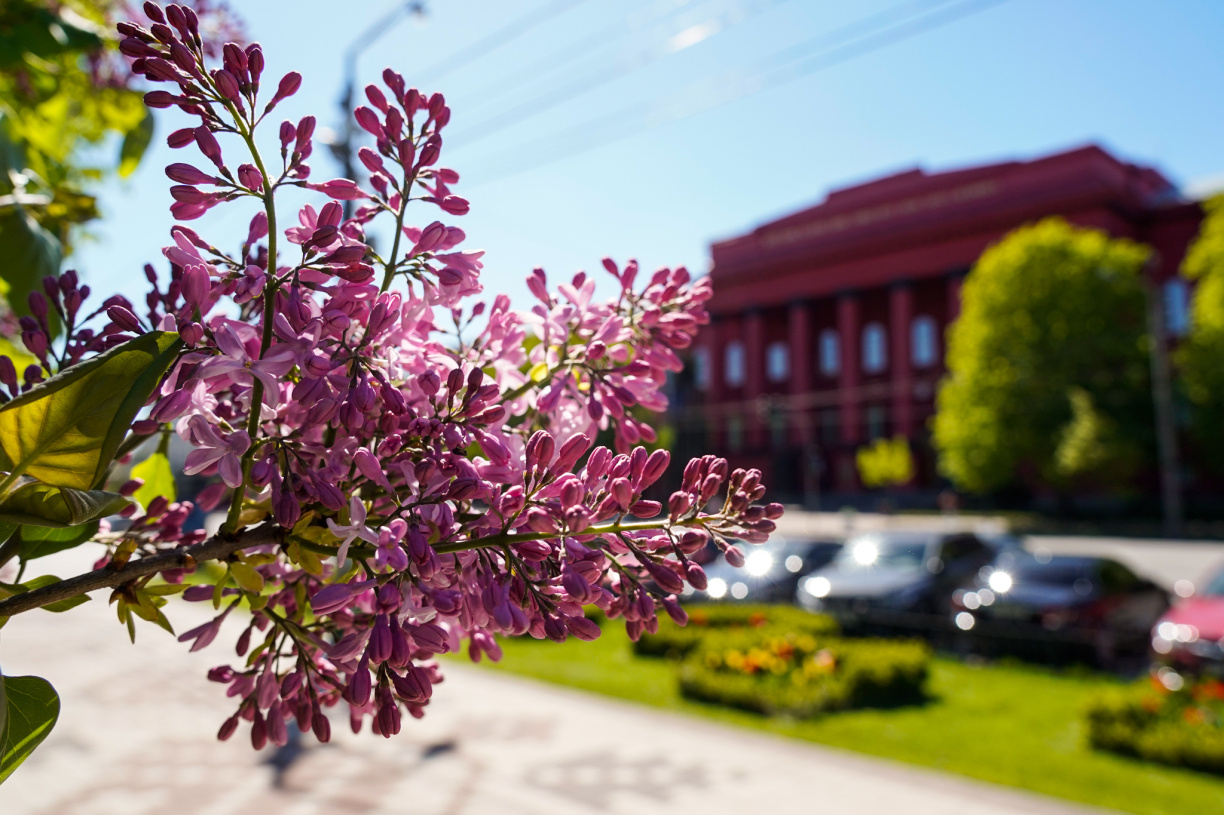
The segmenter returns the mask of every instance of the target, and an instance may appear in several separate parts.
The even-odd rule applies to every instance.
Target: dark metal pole
[[[1154,278],[1160,260],[1154,254],[1142,273],[1147,303],[1152,391],[1158,449],[1164,531],[1167,537],[1177,537],[1182,533],[1184,521],[1180,479],[1180,466],[1175,423],[1168,344],[1162,289]]]
[[[349,45],[344,54],[344,87],[340,100],[342,127],[338,141],[330,147],[341,166],[343,178],[354,178],[356,168],[354,164],[356,131],[353,114],[356,94],[357,62],[359,55],[382,36],[390,31],[399,18],[405,14],[424,16],[427,10],[425,4],[416,0],[411,0],[398,5],[371,25]],[[354,202],[346,199],[342,204],[345,219],[351,218]]]

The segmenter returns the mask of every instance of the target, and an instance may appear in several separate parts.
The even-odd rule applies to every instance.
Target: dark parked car
[[[746,556],[744,566],[739,568],[733,567],[720,556],[705,567],[708,583],[706,590],[702,591],[686,588],[685,599],[694,601],[771,603],[792,601],[800,576],[825,565],[842,549],[842,543],[832,541],[796,541],[774,536],[767,543],[759,545],[739,544]]]
[[[799,581],[795,599],[804,609],[833,615],[847,631],[901,628],[927,630],[944,627],[953,591],[994,558],[997,551],[976,535],[968,533],[943,534],[887,532],[861,535],[851,538],[828,565],[809,574]]]
[[[1218,676],[1224,675],[1224,569],[1202,589],[1172,607],[1157,622],[1152,631],[1151,646],[1155,659],[1180,669],[1211,674]]]
[[[1036,656],[1092,655],[1103,666],[1112,667],[1122,655],[1145,653],[1151,628],[1169,606],[1168,592],[1113,559],[1084,556],[1035,557],[1024,553],[1006,552],[990,567],[983,569],[972,583],[954,594],[951,620],[975,649],[990,651],[1006,650]]]

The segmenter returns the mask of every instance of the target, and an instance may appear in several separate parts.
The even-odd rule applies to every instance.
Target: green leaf
[[[264,580],[261,574],[254,568],[244,563],[235,562],[230,565],[231,573],[239,586],[250,593],[257,594],[263,590]]]
[[[145,114],[136,127],[126,133],[121,147],[118,171],[121,177],[127,177],[135,170],[144,154],[154,135],[154,118],[151,111],[146,109]]]
[[[59,577],[48,575],[44,575],[21,584],[0,584],[0,597],[9,597],[22,594],[61,582]],[[63,612],[89,601],[91,598],[85,594],[82,594],[42,606],[43,610],[54,612]]]
[[[9,286],[8,298],[11,308],[19,315],[29,315],[27,297],[30,292],[40,287],[42,278],[46,276],[57,276],[62,262],[63,251],[60,241],[50,232],[45,229],[21,206],[0,210],[0,257],[3,261],[0,265],[0,275]]]
[[[3,735],[0,739],[0,784],[4,781],[33,751],[50,733],[58,718],[60,706],[59,698],[51,684],[42,678],[30,676],[2,678],[7,714],[7,721]]]
[[[24,561],[28,561],[73,548],[89,540],[97,533],[99,523],[96,521],[72,527],[53,527],[30,525],[22,525],[17,533],[22,541],[19,551],[19,557]]]
[[[50,486],[89,490],[102,482],[118,448],[136,416],[178,354],[180,343],[176,332],[152,332],[136,338],[54,376],[0,408],[0,449],[11,473],[24,473]]]
[[[55,487],[35,481],[21,486],[0,501],[0,522],[49,527],[74,527],[120,511],[129,503],[128,499],[118,493],[99,490],[81,490]]]
[[[66,599],[50,603],[41,607],[45,611],[60,613],[64,612],[91,600],[92,598],[86,594],[81,594]]]
[[[176,489],[173,471],[168,456],[159,451],[131,469],[131,477],[141,479],[145,482],[134,494],[134,498],[146,509],[157,496],[164,497],[169,503],[176,500]]]

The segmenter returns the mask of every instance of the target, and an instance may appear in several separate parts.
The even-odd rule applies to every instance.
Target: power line
[[[549,74],[557,72],[568,65],[621,38],[629,31],[642,28],[655,21],[675,14],[695,0],[654,0],[646,10],[628,14],[624,20],[604,28],[546,55],[532,63],[481,88],[472,94],[476,99],[475,107],[481,107],[480,99],[498,99],[510,90],[540,79]],[[465,103],[465,111],[472,109]]]
[[[414,75],[414,82],[422,87],[425,83],[432,83],[447,75],[516,39],[536,27],[563,13],[584,0],[555,0],[512,21],[503,27],[454,54]]]
[[[730,6],[698,23],[686,27],[662,43],[640,54],[636,58],[590,72],[561,86],[537,95],[458,133],[447,140],[452,148],[476,142],[644,67],[706,41],[741,22],[780,4],[786,0],[746,0]]]
[[[844,36],[845,32],[862,28],[877,15],[858,21],[817,39],[828,41],[838,37],[841,41],[801,61],[749,76],[711,78],[699,85],[706,85],[704,98],[687,92],[661,100],[651,113],[639,117],[640,126],[626,128],[625,123],[639,113],[641,105],[633,105],[578,125],[560,133],[557,138],[534,146],[538,148],[528,157],[522,149],[505,151],[491,163],[492,174],[470,173],[480,178],[476,185],[489,183],[658,128],[860,57],[942,27],[1007,1],[1003,0],[960,0],[953,7],[936,10],[887,28],[860,35]],[[938,5],[946,5],[951,0],[943,0]],[[782,54],[797,50],[787,49]]]

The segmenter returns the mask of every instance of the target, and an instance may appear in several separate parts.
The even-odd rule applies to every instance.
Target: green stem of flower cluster
[[[271,346],[276,292],[277,248],[278,233],[273,185],[254,140],[253,131],[242,127],[242,135],[264,183],[263,202],[268,221],[268,253],[266,281],[263,293],[263,322],[260,353],[261,359]],[[243,483],[235,490],[227,516],[225,527],[230,532],[237,531],[253,457],[258,445],[256,444],[264,393],[263,382],[257,377],[253,377],[247,432],[252,444],[242,459]],[[236,116],[235,120],[241,122],[241,118]]]

